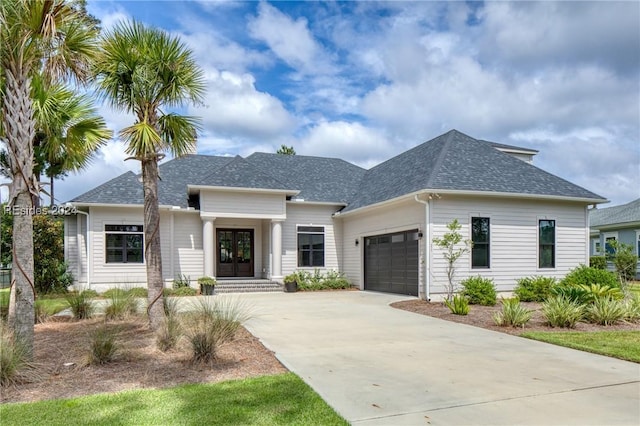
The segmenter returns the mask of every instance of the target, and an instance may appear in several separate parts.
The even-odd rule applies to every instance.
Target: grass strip
[[[32,424],[61,425],[158,425],[162,424],[199,425],[257,425],[298,424],[345,425],[349,424],[330,407],[307,385],[293,373],[210,384],[192,384],[158,390],[137,390],[75,398],[26,403],[3,404],[0,408],[0,418],[3,426]]]
[[[640,363],[640,331],[601,331],[597,332],[525,332],[520,336],[528,338],[571,348],[621,359],[638,363]]]

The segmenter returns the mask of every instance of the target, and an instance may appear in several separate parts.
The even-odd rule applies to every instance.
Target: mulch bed
[[[524,328],[504,327],[495,325],[493,318],[494,313],[501,311],[500,303],[493,307],[476,305],[470,305],[470,311],[468,315],[455,315],[441,302],[427,302],[423,300],[410,300],[392,303],[392,307],[450,321],[456,322],[514,335],[518,335],[528,331],[566,332],[570,331],[584,331],[588,332],[599,331],[633,330],[640,331],[640,323],[621,323],[610,326],[604,326],[579,322],[574,329],[554,328],[547,326],[541,311],[541,304],[530,302],[521,303],[528,309],[534,311],[532,318]]]
[[[109,322],[110,326],[119,329],[118,340],[123,346],[114,361],[103,365],[87,365],[89,334],[105,322],[101,319],[74,321],[57,319],[35,326],[35,368],[28,382],[1,388],[0,402],[25,402],[72,397],[142,388],[163,388],[189,383],[212,383],[227,380],[282,373],[287,371],[275,357],[273,353],[265,348],[256,338],[243,328],[237,334],[234,340],[220,347],[215,361],[209,364],[193,363],[189,360],[189,350],[183,340],[176,349],[163,353],[155,347],[155,337],[145,322],[139,319]]]

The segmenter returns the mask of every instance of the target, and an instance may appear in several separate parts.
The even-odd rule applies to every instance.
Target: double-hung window
[[[324,267],[325,263],[325,229],[321,226],[297,226],[298,246],[298,267]]]
[[[539,234],[538,238],[539,244],[539,268],[555,268],[556,240],[556,225],[555,220],[539,220]]]
[[[143,263],[144,257],[144,237],[142,225],[105,225],[106,255],[106,263]]]
[[[482,217],[471,217],[471,230],[473,246],[472,247],[472,268],[490,268],[490,219]]]

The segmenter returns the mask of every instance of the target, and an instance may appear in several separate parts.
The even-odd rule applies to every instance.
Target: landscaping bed
[[[518,335],[528,331],[566,332],[571,331],[583,331],[587,332],[598,331],[615,331],[619,330],[640,331],[640,323],[628,323],[622,322],[615,325],[605,326],[582,322],[577,323],[575,329],[559,328],[553,328],[545,324],[541,309],[541,304],[533,302],[522,302],[523,306],[535,312],[525,327],[509,327],[497,326],[493,319],[493,315],[501,310],[500,302],[494,306],[471,305],[469,315],[455,315],[441,302],[427,302],[423,300],[410,300],[392,303],[392,307],[409,311],[424,315],[492,330],[509,334]]]
[[[212,383],[222,381],[283,373],[287,371],[266,347],[242,327],[233,340],[219,348],[216,361],[206,364],[192,362],[184,341],[175,349],[163,353],[156,348],[155,337],[144,320],[135,317],[129,320],[108,322],[109,326],[119,329],[118,339],[124,347],[112,362],[102,365],[86,365],[89,335],[104,323],[104,319],[94,319],[78,321],[57,318],[35,326],[35,377],[28,382],[2,388],[0,400],[4,402],[27,402],[72,397],[143,388],[165,388],[188,383]]]

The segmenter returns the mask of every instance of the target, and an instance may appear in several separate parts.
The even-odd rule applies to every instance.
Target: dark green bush
[[[589,266],[593,268],[605,270],[607,269],[607,261],[605,256],[591,256],[590,259]]]
[[[552,290],[556,284],[556,278],[540,276],[536,276],[532,277],[527,277],[517,280],[517,284],[514,290],[514,292],[520,301],[525,302],[543,302],[552,294]]]
[[[560,283],[562,286],[573,286],[597,284],[604,285],[611,287],[620,287],[620,283],[615,273],[605,270],[589,267],[585,265],[581,265],[571,270]]]
[[[460,294],[468,299],[469,304],[474,304],[486,306],[494,306],[497,302],[497,295],[495,285],[492,279],[484,278],[480,276],[472,277],[466,279],[461,282],[462,290]]]

